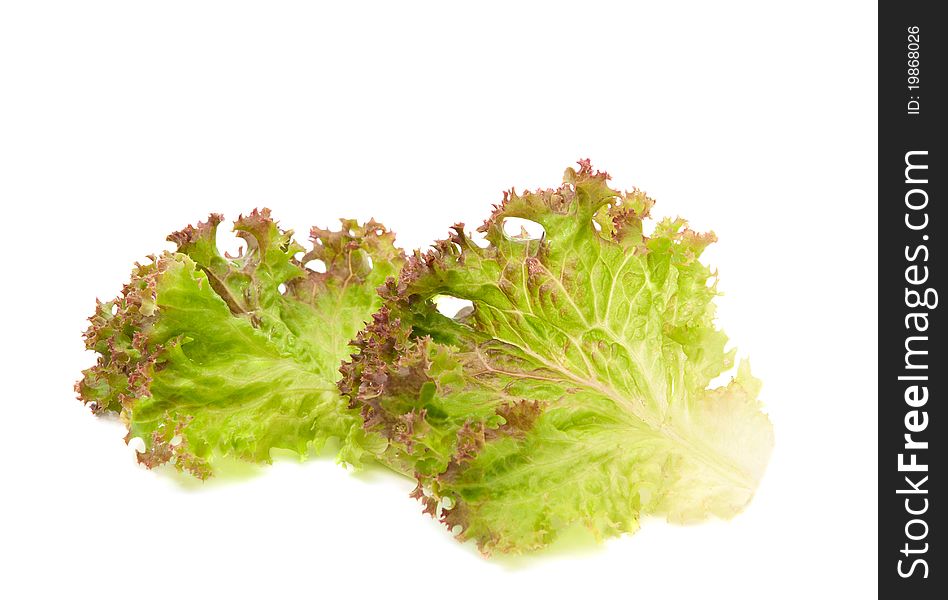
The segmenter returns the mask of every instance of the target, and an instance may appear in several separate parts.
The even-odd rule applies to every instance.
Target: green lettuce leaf
[[[169,462],[201,478],[210,475],[215,458],[226,456],[268,463],[271,448],[288,449],[305,456],[318,450],[331,437],[341,441],[340,460],[355,464],[380,441],[363,432],[358,414],[347,407],[336,389],[340,361],[353,352],[349,343],[381,303],[375,290],[404,264],[402,252],[393,246],[394,236],[373,220],[363,225],[345,219],[338,233],[313,227],[309,252],[292,239],[292,231],[281,231],[265,209],[237,219],[234,228],[248,248],[237,257],[221,256],[215,237],[222,216],[213,214],[208,221],[168,236],[179,248],[137,266],[118,299],[98,304],[85,338],[88,348],[99,353],[98,364],[84,372],[76,387],[80,399],[98,412],[118,411],[128,427],[128,439],[141,438],[146,446],[138,460],[149,467]],[[317,272],[305,266],[312,260],[322,261],[326,272]]]
[[[362,416],[366,430],[388,439],[383,459],[412,468],[419,483],[413,494],[463,540],[474,539],[483,552],[519,552],[543,547],[572,525],[585,525],[600,537],[635,531],[643,514],[663,515],[675,523],[735,515],[750,501],[763,474],[773,443],[772,427],[756,398],[761,385],[744,361],[730,384],[709,390],[710,380],[732,368],[734,352],[725,349],[727,338],[714,324],[714,275],[697,259],[714,236],[692,232],[681,219],[659,221],[649,237],[642,230],[653,201],[640,191],[621,193],[608,188],[607,177],[582,160],[579,170],[567,169],[562,188],[519,194],[511,190],[480,230],[486,234],[487,247],[478,246],[459,225],[429,253],[415,253],[397,280],[389,280],[382,292],[386,302],[354,343],[360,350],[344,366],[340,389]],[[512,217],[535,221],[546,231],[540,239],[505,234],[504,221]],[[468,300],[473,306],[451,319],[439,313],[435,302],[442,295]]]

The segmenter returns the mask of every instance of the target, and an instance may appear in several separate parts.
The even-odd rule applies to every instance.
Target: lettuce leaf
[[[681,218],[660,220],[650,237],[642,232],[653,201],[637,189],[623,194],[607,187],[608,176],[581,160],[579,170],[568,169],[559,189],[519,194],[511,190],[482,227],[489,245],[482,249],[456,224],[450,237],[425,254],[415,252],[397,280],[389,280],[381,292],[386,301],[354,343],[360,349],[344,366],[340,390],[361,413],[366,431],[389,440],[383,459],[412,468],[419,484],[412,495],[463,540],[474,539],[483,553],[527,551],[547,545],[569,526],[584,525],[600,537],[635,531],[643,514],[663,515],[675,523],[735,515],[749,502],[763,474],[773,445],[772,427],[756,398],[761,385],[743,361],[729,385],[708,389],[712,379],[733,367],[734,352],[725,349],[727,338],[714,324],[714,275],[697,259],[715,236],[693,232]],[[505,234],[504,221],[513,217],[538,222],[546,233],[539,239]],[[473,306],[451,319],[438,313],[436,301],[442,295],[468,300]]]
[[[359,415],[346,407],[336,388],[339,364],[353,350],[348,344],[381,303],[375,289],[402,267],[404,255],[393,246],[394,236],[378,223],[343,220],[340,232],[312,228],[312,249],[308,251],[292,239],[292,231],[281,231],[266,209],[239,218],[233,227],[248,247],[237,258],[219,254],[215,235],[222,216],[213,213],[207,221],[168,236],[179,248],[137,266],[118,299],[98,304],[85,336],[87,347],[99,353],[98,364],[84,372],[76,387],[80,399],[98,412],[118,411],[128,427],[127,441],[140,437],[146,445],[138,460],[150,468],[168,462],[203,479],[211,474],[215,458],[226,456],[268,463],[271,448],[289,449],[304,456],[316,451],[331,437],[341,440],[340,460],[355,464],[380,441],[362,431]],[[324,262],[326,272],[317,272],[304,266],[315,259]]]

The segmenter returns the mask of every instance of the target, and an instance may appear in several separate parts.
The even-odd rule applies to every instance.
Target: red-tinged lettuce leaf
[[[710,381],[733,366],[733,353],[725,349],[727,338],[714,324],[712,272],[697,259],[714,235],[691,232],[682,219],[660,221],[650,237],[642,232],[653,201],[638,190],[622,194],[607,187],[607,177],[582,160],[579,171],[568,168],[562,188],[521,194],[510,191],[481,229],[490,244],[482,249],[457,224],[451,236],[426,254],[415,253],[401,273],[381,291],[387,301],[354,343],[360,349],[343,368],[342,392],[362,414],[366,430],[387,438],[386,459],[413,466],[419,484],[413,495],[462,539],[475,539],[482,552],[518,552],[542,547],[571,525],[585,525],[600,537],[635,531],[642,514],[658,514],[678,522],[736,515],[750,500],[766,468],[773,442],[772,427],[756,398],[760,386],[744,362],[729,385],[708,390]],[[545,231],[541,239],[506,235],[503,221],[514,217],[538,222]],[[434,302],[440,295],[469,300],[474,307],[451,318],[440,315]]]
[[[340,232],[312,228],[312,249],[307,252],[273,221],[266,209],[238,219],[233,227],[248,247],[239,257],[221,256],[215,241],[220,216],[168,236],[179,246],[176,253],[165,253],[136,268],[118,299],[98,305],[86,335],[87,347],[99,353],[97,365],[85,371],[76,388],[81,400],[97,412],[118,411],[128,426],[128,439],[141,438],[146,446],[138,460],[149,467],[169,462],[203,479],[211,473],[215,458],[226,456],[268,463],[271,449],[290,449],[304,456],[316,451],[331,437],[342,442],[340,459],[354,464],[378,442],[361,430],[359,414],[347,408],[336,388],[339,362],[352,352],[349,342],[381,304],[375,289],[403,265],[403,254],[393,246],[394,236],[373,220],[363,225],[344,219]],[[324,262],[326,272],[317,272],[305,266],[314,259]]]

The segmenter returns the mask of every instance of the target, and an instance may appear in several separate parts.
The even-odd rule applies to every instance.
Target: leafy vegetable
[[[763,474],[773,443],[772,427],[756,399],[760,386],[745,361],[729,385],[708,390],[710,380],[732,367],[734,352],[725,350],[727,338],[714,324],[712,272],[697,260],[714,235],[693,233],[681,219],[660,221],[650,237],[642,232],[653,201],[638,190],[622,194],[607,187],[607,177],[582,160],[579,171],[568,169],[560,189],[520,194],[510,191],[481,228],[490,245],[479,248],[459,225],[429,253],[415,253],[398,278],[380,290],[386,301],[354,343],[360,349],[344,367],[340,388],[363,417],[365,430],[389,440],[382,459],[409,466],[419,482],[414,495],[462,539],[474,539],[484,553],[532,550],[551,542],[567,527],[581,523],[601,537],[637,530],[641,514],[657,514],[678,522],[735,515],[749,502]],[[542,239],[506,236],[503,222],[512,216],[537,222],[546,230]],[[452,319],[439,314],[434,300],[443,295],[469,300],[474,307]]]
[[[266,209],[238,219],[234,228],[247,244],[247,252],[237,257],[221,256],[216,245],[216,231],[222,217],[213,213],[208,221],[168,236],[179,248],[136,267],[121,296],[110,302],[99,303],[86,335],[86,346],[100,354],[97,366],[87,370],[76,388],[81,400],[97,411],[119,411],[128,426],[128,440],[139,436],[146,445],[138,460],[150,467],[169,462],[203,479],[210,474],[215,456],[231,456],[254,461],[269,461],[271,448],[284,448],[308,455],[334,436],[342,441],[341,459],[354,463],[381,441],[363,433],[358,414],[348,409],[335,388],[340,361],[352,351],[348,344],[381,302],[375,290],[403,264],[403,254],[393,246],[394,236],[373,220],[363,225],[345,219],[339,232],[312,228],[312,249],[297,260],[304,248],[292,240],[292,231],[281,231]],[[326,268],[323,274],[304,267],[311,260],[321,260]]]
[[[484,553],[529,551],[550,543],[569,526],[584,525],[600,537],[635,531],[643,514],[661,515],[678,522],[733,516],[751,501],[774,445],[772,427],[756,398],[761,386],[743,361],[728,385],[709,389],[712,380],[733,367],[734,352],[714,322],[715,276],[698,258],[715,236],[693,232],[682,219],[662,219],[647,236],[643,227],[654,201],[639,191],[616,192],[607,185],[608,176],[581,160],[579,170],[568,169],[561,188],[520,194],[511,190],[479,231],[486,233],[486,248],[474,243],[460,224],[431,250],[405,260],[382,225],[344,220],[339,233],[313,228],[309,253],[263,211],[238,219],[234,228],[247,244],[247,254],[222,257],[215,244],[220,215],[168,237],[179,247],[137,267],[119,299],[98,305],[85,340],[101,357],[76,386],[81,399],[98,412],[120,411],[131,437],[145,440],[139,460],[150,467],[169,462],[204,479],[222,455],[267,462],[274,447],[309,454],[333,437],[341,441],[340,459],[353,465],[368,457],[418,480],[412,496],[463,539],[474,539]],[[511,218],[532,220],[545,230],[539,238],[504,233]],[[436,305],[443,295],[466,300],[472,305],[450,319]],[[305,268],[315,258],[326,264],[324,274]]]

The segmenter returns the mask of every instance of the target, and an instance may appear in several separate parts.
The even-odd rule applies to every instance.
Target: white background
[[[0,433],[0,597],[378,597],[395,598],[720,597],[735,598],[868,597],[876,583],[876,7],[864,2],[724,3],[541,3],[515,8],[480,2],[453,9],[445,3],[347,3],[345,8],[290,2],[120,2],[6,2],[0,9],[0,199],[2,205],[2,429]],[[770,468],[750,509],[731,522],[679,527],[650,519],[639,533],[597,546],[566,544],[538,557],[484,560],[470,545],[459,545],[407,496],[411,483],[378,471],[353,476],[327,458],[276,465],[201,485],[137,466],[118,422],[96,419],[73,398],[72,383],[94,360],[79,337],[96,298],[116,295],[135,261],[169,246],[164,235],[217,210],[230,218],[261,205],[299,233],[344,216],[379,219],[395,230],[403,247],[427,246],[457,220],[477,226],[506,188],[555,187],[564,168],[583,156],[612,174],[617,187],[640,186],[658,201],[654,214],[688,217],[696,229],[714,229],[721,241],[706,256],[721,272],[720,323],[765,382],[763,397],[775,425],[777,444]]]

